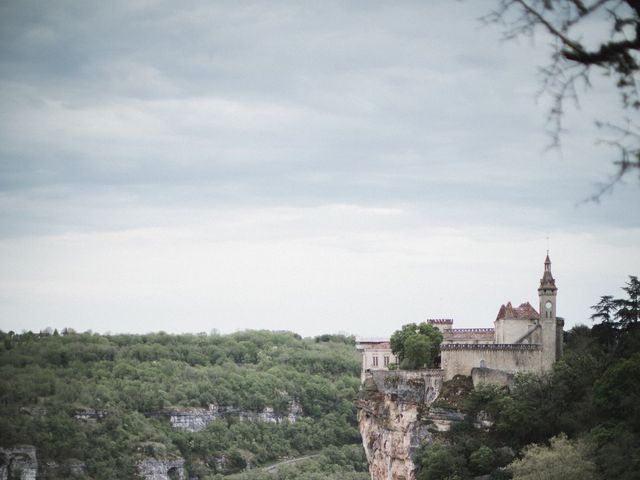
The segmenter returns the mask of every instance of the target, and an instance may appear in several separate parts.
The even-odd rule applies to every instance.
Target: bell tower
[[[547,251],[547,255],[544,264],[544,271],[538,288],[540,312],[540,324],[542,332],[542,344],[543,348],[542,365],[543,370],[550,370],[552,365],[557,359],[557,350],[556,343],[557,329],[556,306],[556,300],[557,288],[551,270],[551,262]]]

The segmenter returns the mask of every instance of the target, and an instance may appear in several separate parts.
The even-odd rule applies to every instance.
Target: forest
[[[66,329],[60,332],[0,332],[0,447],[28,444],[36,447],[40,465],[55,462],[56,467],[47,473],[47,478],[86,478],[101,479],[134,478],[137,462],[144,456],[185,459],[185,471],[199,479],[216,478],[290,458],[313,454],[308,461],[279,468],[266,476],[274,480],[295,471],[296,478],[347,478],[362,480],[368,478],[366,463],[361,447],[353,401],[359,387],[360,362],[353,337],[332,334],[307,339],[290,332],[249,331],[232,334],[169,335],[163,332],[145,335],[103,335]],[[163,413],[168,408],[207,408],[211,405],[230,407],[242,412],[261,412],[267,407],[284,417],[292,399],[302,407],[302,416],[295,421],[266,422],[230,416],[214,420],[197,433],[171,427]]]
[[[42,478],[134,479],[141,458],[183,459],[187,478],[242,480],[367,480],[369,476],[356,420],[355,401],[360,384],[360,360],[353,337],[328,334],[306,339],[292,332],[246,331],[229,334],[170,335],[162,332],[144,335],[103,335],[68,329],[38,332],[0,332],[0,447],[35,445]],[[592,326],[577,325],[564,333],[564,356],[547,375],[517,374],[512,387],[482,386],[474,389],[468,376],[447,382],[434,407],[465,411],[467,417],[431,443],[420,445],[414,456],[417,480],[508,479],[523,480],[546,479],[638,479],[640,470],[640,281],[631,276],[620,299],[605,295],[593,307]],[[167,417],[171,411],[209,411],[214,406],[227,408],[235,414],[215,418],[197,432],[172,427]],[[295,419],[289,417],[292,401],[301,408]],[[269,412],[276,421],[255,418],[259,412]]]

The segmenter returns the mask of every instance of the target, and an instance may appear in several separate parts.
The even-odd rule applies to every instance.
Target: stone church
[[[551,270],[551,263],[548,253],[544,263],[544,269],[538,290],[539,306],[538,312],[528,301],[515,307],[510,302],[500,307],[493,328],[474,328],[454,329],[452,319],[431,319],[427,321],[443,333],[443,341],[440,346],[441,356],[441,368],[445,381],[459,374],[474,376],[474,383],[483,381],[503,383],[508,376],[521,371],[542,372],[550,370],[553,364],[562,354],[563,319],[556,316],[556,306],[557,288]],[[391,351],[388,339],[358,339],[357,348],[362,354],[362,369],[363,379],[369,371],[388,369],[390,364],[396,364],[397,360]]]

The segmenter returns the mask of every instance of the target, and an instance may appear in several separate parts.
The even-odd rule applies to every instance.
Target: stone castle
[[[539,304],[539,312],[527,301],[515,308],[510,302],[501,306],[494,322],[494,328],[474,328],[454,329],[452,319],[431,319],[427,321],[443,333],[443,340],[440,346],[441,358],[441,370],[446,381],[460,374],[474,377],[474,383],[484,381],[502,383],[515,373],[524,371],[533,372],[542,372],[550,370],[555,361],[562,356],[563,319],[556,316],[556,304],[557,288],[551,270],[551,263],[548,252],[544,264],[544,270],[538,290]],[[388,370],[390,365],[398,364],[387,339],[358,339],[357,348],[362,354],[362,375],[363,379],[374,370]]]

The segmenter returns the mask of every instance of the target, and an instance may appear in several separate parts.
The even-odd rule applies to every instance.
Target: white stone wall
[[[482,344],[490,344],[495,343],[494,340],[495,334],[494,329],[482,328],[467,328],[463,329],[447,329],[443,330],[443,344],[452,343],[475,344],[481,343]]]
[[[396,364],[397,362],[396,356],[392,353],[391,348],[376,347],[374,348],[363,350],[363,371],[372,370],[370,371],[379,370],[384,370],[388,369],[388,365],[385,365],[385,357],[388,357],[388,364]]]
[[[445,380],[449,380],[456,375],[469,375],[473,368],[481,367],[507,371],[513,373],[523,371],[542,371],[542,347],[534,345],[517,345],[513,346],[507,345],[464,345],[450,350],[443,344],[441,354],[442,367],[445,372]]]
[[[513,343],[525,334],[526,334],[529,329],[533,328],[535,323],[533,320],[517,319],[500,319],[495,321],[495,343],[502,344],[506,344]]]

